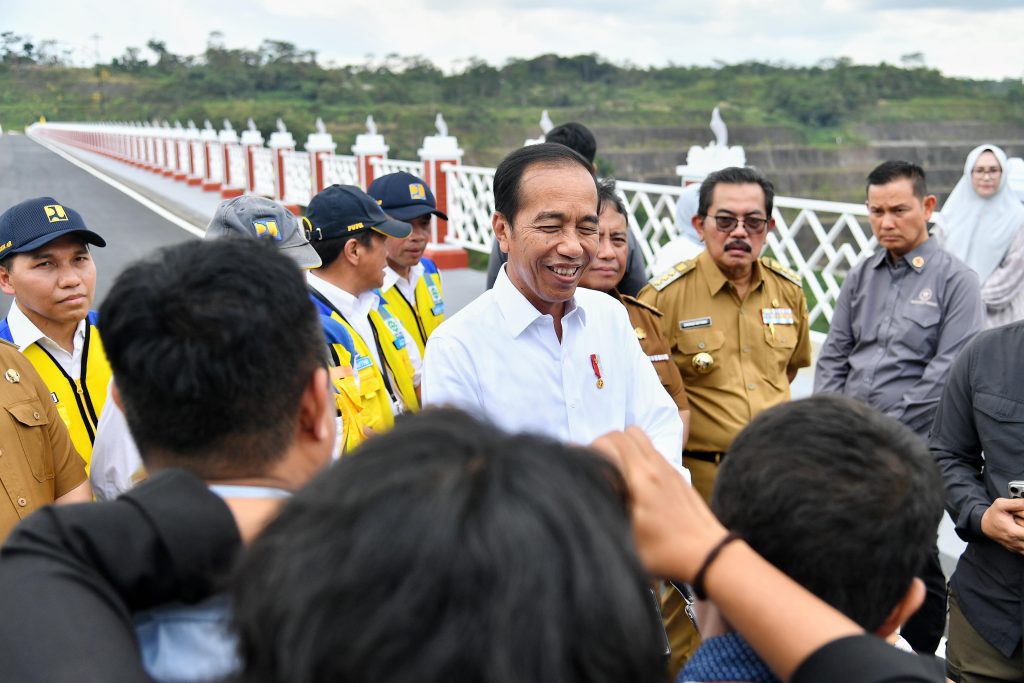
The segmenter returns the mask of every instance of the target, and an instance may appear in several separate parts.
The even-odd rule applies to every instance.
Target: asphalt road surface
[[[90,229],[101,235],[108,242],[105,248],[92,247],[98,273],[98,281],[94,308],[97,308],[118,274],[129,264],[161,247],[196,238],[114,188],[70,163],[24,135],[0,135],[0,212],[23,200],[47,195],[79,212]],[[4,295],[0,300],[0,314],[6,314],[12,299]]]

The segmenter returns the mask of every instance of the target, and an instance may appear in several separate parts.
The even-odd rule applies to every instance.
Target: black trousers
[[[926,587],[926,597],[921,607],[902,627],[901,634],[916,652],[934,654],[945,631],[947,607],[947,583],[941,566],[937,544],[929,554],[920,575]]]

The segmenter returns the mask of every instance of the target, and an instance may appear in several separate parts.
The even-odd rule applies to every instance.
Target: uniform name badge
[[[791,308],[764,308],[762,311],[762,319],[764,324],[769,326],[776,325],[792,325],[796,323]]]
[[[394,337],[394,346],[398,351],[404,348],[406,343],[405,338],[398,325],[397,321],[390,317],[385,320],[387,326],[393,335]]]
[[[427,287],[429,293],[433,304],[431,310],[432,315],[437,316],[444,314],[444,304],[437,286],[433,284],[428,284]]]
[[[369,356],[361,355],[357,355],[354,360],[354,367],[356,371],[364,369],[372,365],[372,360]]]

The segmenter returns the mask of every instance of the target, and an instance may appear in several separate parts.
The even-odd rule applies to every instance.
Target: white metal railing
[[[325,187],[333,184],[350,185],[358,185],[358,173],[357,160],[356,156],[334,155],[324,159],[324,183]]]
[[[875,250],[876,242],[867,226],[865,206],[776,196],[774,214],[776,229],[767,235],[765,252],[800,274],[804,279],[811,321],[821,329],[830,321],[845,272]],[[188,169],[188,152],[194,155],[190,178],[218,181],[224,179],[224,155],[220,144],[210,144],[210,166],[206,169],[206,146],[194,129],[174,132],[152,127],[118,124],[51,123],[30,127],[30,134],[40,134],[70,144],[110,154],[160,170]],[[473,250],[488,253],[493,239],[491,220],[494,211],[493,168],[443,164],[447,213],[449,217],[447,243]],[[656,260],[661,249],[680,235],[675,222],[675,209],[682,187],[621,181],[616,185],[627,209],[629,225],[648,264]],[[228,162],[233,186],[252,171],[252,192],[270,197],[278,196],[276,150],[260,145],[251,147],[252,169],[248,168],[247,152],[230,145]],[[281,153],[284,191],[283,202],[305,206],[314,192],[309,152],[285,151]],[[339,155],[324,158],[324,184],[358,184],[360,157]],[[402,170],[424,177],[423,162],[369,158],[374,177]],[[179,153],[177,163],[168,155],[165,140],[173,140]]]
[[[273,150],[263,147],[257,147],[252,150],[252,170],[254,182],[253,193],[272,198],[275,194],[275,154]]]
[[[215,183],[222,183],[224,179],[224,159],[222,146],[218,143],[212,143],[207,146],[209,170],[206,179]]]
[[[286,151],[282,153],[283,170],[285,187],[284,198],[285,203],[307,205],[312,195],[311,182],[311,170],[308,152]]]
[[[491,225],[491,218],[494,212],[493,180],[495,169],[451,164],[441,167],[446,174],[448,229],[447,242],[468,249],[489,253],[493,236]]]
[[[228,160],[227,177],[231,180],[225,184],[231,188],[239,188],[241,189],[245,187],[245,153],[241,146],[237,144],[228,144],[226,147]]]
[[[777,226],[767,237],[766,253],[802,276],[808,293],[809,317],[812,325],[820,320],[826,323],[831,319],[845,273],[874,250],[877,243],[866,223],[867,210],[863,205],[821,201],[776,196],[773,214]],[[445,167],[447,181],[449,225],[447,241],[467,249],[489,253],[492,239],[491,218],[494,211],[493,186],[494,169],[468,166],[449,165]],[[627,209],[629,225],[649,265],[663,246],[680,236],[675,221],[675,206],[682,191],[682,187],[619,181],[617,187]]]
[[[422,161],[409,161],[375,157],[368,161],[374,170],[374,178],[397,172],[406,172],[421,178],[425,175]]]

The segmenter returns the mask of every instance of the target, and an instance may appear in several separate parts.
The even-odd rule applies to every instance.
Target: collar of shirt
[[[927,264],[930,258],[935,252],[939,248],[937,240],[930,238],[920,245],[897,260],[895,264],[891,264],[888,258],[888,251],[882,247],[873,257],[870,264],[872,268],[878,268],[884,264],[889,264],[895,267],[899,267],[899,262],[903,261],[916,272],[921,272]],[[914,261],[916,257],[921,257],[920,265],[916,265]]]
[[[366,318],[370,311],[378,309],[379,303],[379,298],[373,290],[354,295],[319,277],[311,272],[307,278],[309,285],[326,297],[331,304],[352,324],[353,320]]]
[[[37,343],[54,356],[69,375],[77,377],[79,373],[71,370],[80,367],[85,338],[86,320],[80,321],[73,338],[73,349],[70,353],[53,340],[47,336],[29,319],[15,302],[11,306],[7,316],[7,320],[13,341],[20,349],[24,350],[33,343]]]
[[[706,281],[708,285],[710,295],[713,296],[722,290],[729,281],[716,264],[706,249],[697,257],[697,266]],[[763,280],[759,262],[756,258],[752,265],[752,277],[751,286],[749,291],[754,291],[759,287]]]
[[[506,272],[507,263],[500,269],[492,291],[494,299],[503,317],[507,330],[513,338],[517,337],[537,320],[545,316],[519,291],[511,281]],[[582,326],[586,326],[586,316],[585,311],[575,296],[566,302],[562,319],[564,323],[574,317],[578,317]]]
[[[408,279],[401,276],[395,269],[390,266],[384,266],[384,286],[380,287],[380,291],[385,292],[397,285],[407,299],[412,295],[415,299],[416,284],[426,271],[421,262],[409,268],[409,275]]]

